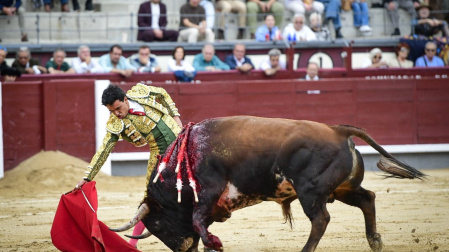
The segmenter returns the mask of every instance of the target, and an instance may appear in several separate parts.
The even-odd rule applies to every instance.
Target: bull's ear
[[[129,229],[133,227],[139,222],[141,221],[143,217],[147,215],[150,211],[150,209],[146,203],[142,203],[135,215],[128,223],[123,226],[119,228],[115,229],[110,228],[111,231],[117,232],[121,232]]]

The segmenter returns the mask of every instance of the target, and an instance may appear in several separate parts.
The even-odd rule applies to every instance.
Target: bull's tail
[[[375,140],[371,138],[365,130],[353,126],[347,125],[337,125],[335,126],[331,126],[335,131],[347,137],[354,136],[358,137],[364,141],[380,153],[382,156],[377,165],[379,169],[388,174],[386,177],[403,178],[413,179],[417,178],[422,180],[427,175],[412,167],[400,161],[395,158],[378,144]]]

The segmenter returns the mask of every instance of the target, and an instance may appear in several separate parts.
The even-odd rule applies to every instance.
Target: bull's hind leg
[[[360,186],[363,179],[364,171],[363,159],[357,149],[355,152],[357,156],[357,163],[350,180],[343,182],[333,193],[334,198],[346,204],[360,208],[363,213],[365,221],[366,235],[369,244],[372,250],[376,252],[380,252],[383,246],[380,234],[377,233],[376,222],[375,199],[375,193],[365,189]]]
[[[327,201],[325,197],[316,197],[313,193],[303,194],[298,193],[298,195],[306,195],[304,196],[299,196],[299,199],[305,213],[311,222],[312,226],[310,234],[307,242],[301,251],[306,252],[314,251],[316,248],[325,231],[330,220],[330,216],[327,210],[326,205],[326,201]]]

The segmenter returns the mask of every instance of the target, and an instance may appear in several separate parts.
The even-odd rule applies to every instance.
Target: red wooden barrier
[[[191,121],[196,122],[213,117],[237,115],[254,115],[258,116],[313,120],[331,124],[350,124],[364,128],[381,144],[410,144],[449,143],[449,132],[447,128],[449,121],[449,86],[446,79],[429,78],[402,80],[368,80],[364,78],[343,79],[339,78],[313,82],[289,79],[277,80],[235,80],[202,82],[201,84],[158,84],[168,91],[179,108],[184,123]],[[88,161],[95,152],[94,91],[94,81],[90,79],[58,80],[28,82],[2,83],[3,119],[3,127],[5,170],[13,168],[20,162],[41,150],[59,150]],[[114,151],[149,151],[145,148],[136,148],[126,143],[119,143]],[[126,82],[121,84],[124,90],[131,88],[136,82]]]

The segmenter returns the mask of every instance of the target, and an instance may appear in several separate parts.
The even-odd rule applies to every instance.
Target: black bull
[[[408,178],[421,178],[426,175],[395,159],[372,139],[364,130],[352,126],[344,125],[331,126],[311,121],[300,121],[239,116],[206,120],[187,129],[178,138],[186,138],[186,157],[193,174],[198,195],[198,202],[196,202],[186,174],[186,160],[181,167],[181,177],[184,184],[181,194],[182,201],[178,204],[176,187],[177,177],[176,171],[178,151],[182,150],[181,141],[175,141],[172,146],[174,151],[160,177],[156,177],[156,168],[153,174],[148,189],[148,195],[136,216],[126,227],[114,231],[123,231],[134,225],[141,219],[148,230],[174,251],[197,251],[200,237],[205,247],[222,251],[222,242],[207,229],[214,222],[222,222],[231,217],[232,211],[266,201],[275,201],[281,205],[285,219],[291,223],[290,203],[298,198],[312,226],[308,240],[302,251],[314,251],[325,231],[330,219],[326,204],[335,200],[360,208],[364,216],[368,243],[373,251],[382,251],[382,240],[376,229],[375,202],[375,194],[361,187],[364,174],[364,166],[362,158],[351,139],[352,136],[359,137],[383,155],[377,166],[386,173],[385,177]]]

